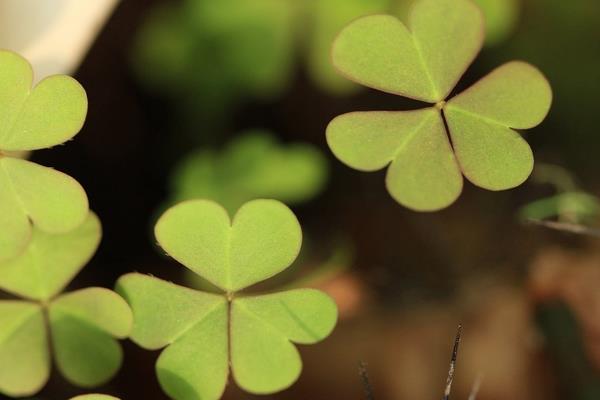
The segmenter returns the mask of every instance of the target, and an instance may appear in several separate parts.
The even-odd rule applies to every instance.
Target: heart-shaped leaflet
[[[0,368],[0,392],[12,396],[27,396],[38,392],[44,385],[49,377],[51,365],[51,349],[58,368],[66,379],[79,386],[90,387],[104,383],[117,372],[122,360],[122,351],[116,339],[128,336],[132,323],[132,314],[126,302],[114,292],[103,288],[87,288],[64,294],[59,293],[91,257],[99,244],[101,234],[100,223],[94,214],[90,213],[86,221],[73,231],[63,235],[49,234],[34,228],[31,244],[22,255],[0,264],[0,288],[29,300],[0,301],[0,365],[11,365],[12,368]]]
[[[483,20],[480,10],[470,0],[418,0],[410,13],[409,28],[393,16],[379,15],[360,18],[346,27],[335,40],[332,51],[333,63],[340,72],[351,80],[373,88],[435,104],[433,108],[413,111],[361,112],[345,114],[334,119],[327,128],[328,144],[338,159],[357,170],[375,171],[391,163],[386,180],[389,192],[400,204],[418,211],[433,211],[446,207],[454,202],[462,190],[462,173],[477,186],[492,190],[504,190],[520,185],[531,173],[533,158],[530,147],[514,130],[534,127],[541,122],[549,111],[552,95],[548,82],[537,69],[523,62],[510,62],[497,69],[465,92],[449,100],[445,100],[480,49],[483,41]],[[447,133],[444,120],[450,129]]]
[[[293,343],[314,343],[326,337],[334,327],[337,317],[337,307],[327,295],[312,289],[300,289],[265,295],[247,296],[234,293],[272,276],[289,266],[297,256],[301,240],[300,226],[293,213],[282,203],[272,200],[254,200],[241,207],[231,222],[223,207],[207,200],[196,200],[181,203],[168,210],[158,221],[155,230],[159,243],[173,257],[226,292],[222,295],[200,292],[137,273],[125,275],[118,280],[117,289],[131,305],[134,315],[134,326],[131,337],[134,342],[147,349],[164,348],[156,364],[157,376],[165,392],[174,399],[219,399],[228,380],[230,362],[234,378],[239,386],[252,393],[272,393],[286,388],[296,380],[301,371],[301,359]]]
[[[78,82],[67,76],[52,76],[43,80],[32,89],[33,73],[30,64],[23,58],[12,52],[0,50],[0,227],[0,261],[15,257],[24,250],[31,238],[32,227],[30,221],[40,229],[52,233],[65,233],[75,228],[85,221],[88,210],[88,201],[83,188],[72,178],[55,170],[22,160],[9,157],[6,152],[42,149],[63,143],[73,137],[82,127],[87,111],[87,98],[84,90]]]

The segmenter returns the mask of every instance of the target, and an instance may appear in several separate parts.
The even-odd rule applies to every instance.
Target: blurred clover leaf
[[[117,398],[112,396],[101,394],[85,394],[87,395],[82,395],[71,398],[70,400],[121,400]]]
[[[235,380],[240,387],[251,393],[266,394],[285,389],[299,377],[302,364],[298,351],[292,343],[309,344],[322,340],[332,331],[337,319],[337,306],[327,295],[315,289],[299,289],[263,295],[243,295],[240,291],[254,284],[272,277],[287,268],[299,254],[302,238],[301,228],[294,214],[283,204],[274,200],[253,200],[242,206],[231,221],[226,210],[216,203],[206,200],[194,200],[181,203],[167,210],[156,224],[155,233],[158,242],[169,255],[222,290],[224,294],[211,294],[176,285],[150,276],[134,273],[121,277],[117,283],[117,291],[127,299],[133,310],[134,322],[131,339],[141,347],[152,350],[164,348],[156,364],[157,375],[162,388],[172,399],[218,399],[224,391],[228,378],[230,365]]]
[[[506,40],[515,29],[519,19],[521,3],[521,0],[474,0],[476,4],[480,6],[485,18],[486,41],[486,45],[493,46],[497,45]]]
[[[532,175],[532,180],[538,184],[551,184],[557,194],[534,201],[522,207],[519,212],[520,218],[526,220],[538,220],[538,221],[555,218],[562,222],[581,224],[592,222],[600,216],[600,198],[591,194],[587,193],[580,189],[576,182],[576,180],[568,170],[558,165],[541,163],[537,165]]]
[[[0,368],[0,392],[10,396],[27,396],[37,392],[45,385],[50,373],[52,352],[58,369],[67,380],[78,386],[89,387],[100,385],[112,377],[121,365],[122,351],[115,338],[127,338],[132,325],[132,313],[126,302],[114,292],[103,288],[93,287],[62,294],[62,290],[92,257],[100,241],[101,229],[99,221],[93,213],[89,213],[84,223],[74,230],[65,234],[49,234],[34,227],[32,241],[24,253],[13,259],[0,263],[0,288],[27,300],[0,300],[0,365],[11,368]]]
[[[323,189],[327,179],[328,167],[324,156],[314,145],[295,143],[287,145],[279,144],[273,135],[264,131],[250,131],[233,140],[221,153],[210,150],[200,150],[193,153],[182,161],[173,173],[171,180],[173,203],[196,198],[211,199],[223,205],[229,212],[233,212],[246,202],[258,198],[272,198],[291,204],[295,204],[311,199]]]
[[[17,256],[24,251],[32,237],[32,224],[39,230],[49,233],[65,233],[79,226],[85,219],[88,213],[88,201],[84,190],[74,179],[62,173],[13,156],[17,152],[41,149],[58,145],[72,138],[82,127],[87,111],[86,93],[79,83],[70,77],[60,75],[48,77],[32,88],[33,74],[31,65],[24,59],[13,52],[0,50],[0,227],[0,262]]]
[[[357,90],[359,86],[339,76],[331,65],[330,56],[331,43],[342,28],[356,18],[371,14],[386,12],[390,7],[390,0],[312,0],[304,2],[308,8],[307,14],[311,23],[307,24],[309,28],[307,48],[307,67],[312,79],[322,88],[333,93],[344,94]]]
[[[368,87],[434,104],[431,108],[408,111],[355,112],[334,118],[327,128],[327,141],[336,157],[353,168],[365,171],[379,170],[390,164],[386,180],[388,191],[400,204],[417,211],[433,211],[447,207],[455,201],[462,191],[463,175],[475,185],[490,190],[504,190],[518,186],[526,180],[533,168],[533,154],[527,142],[513,129],[529,129],[542,122],[549,110],[552,98],[551,88],[546,79],[536,68],[524,62],[514,61],[503,65],[457,96],[446,100],[460,78],[479,52],[483,41],[483,17],[478,7],[469,0],[420,0],[413,5],[409,23],[410,30],[396,18],[388,15],[369,16],[357,20],[346,27],[335,40],[332,51],[333,64],[345,76]]]
[[[186,0],[158,6],[151,11],[137,34],[133,55],[133,66],[141,81],[149,86],[195,104],[200,101],[204,107],[216,103],[221,107],[237,96],[253,96],[269,98],[278,94],[287,86],[292,65],[294,32],[293,27],[294,3],[278,0],[221,0],[217,2],[201,0]],[[198,113],[197,106],[192,111]]]

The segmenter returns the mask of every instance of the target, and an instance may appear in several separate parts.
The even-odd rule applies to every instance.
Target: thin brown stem
[[[361,378],[365,395],[366,400],[375,400],[374,396],[368,373],[366,363],[360,360],[359,365],[359,374]]]
[[[456,364],[458,351],[462,335],[462,325],[459,325],[455,339],[454,345],[451,358],[445,390],[443,400],[449,400],[453,381]]]

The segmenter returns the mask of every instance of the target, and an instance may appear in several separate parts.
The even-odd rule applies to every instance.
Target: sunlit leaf
[[[458,96],[445,100],[480,49],[483,39],[483,19],[479,8],[468,0],[417,0],[408,17],[409,31],[402,22],[391,16],[383,15],[360,18],[347,26],[333,43],[333,64],[350,79],[370,87],[436,104],[433,109],[407,112],[378,112],[346,114],[333,120],[327,129],[328,145],[339,159],[354,168],[367,171],[381,169],[391,162],[386,181],[389,192],[399,203],[418,211],[431,211],[443,208],[454,202],[462,190],[462,181],[457,165],[465,176],[476,185],[491,190],[502,190],[519,186],[529,175],[533,167],[533,154],[528,144],[515,130],[535,127],[547,116],[552,100],[551,88],[544,76],[535,67],[523,62],[510,62],[498,68]],[[446,131],[442,118],[447,121]]]
[[[259,198],[270,198],[293,204],[311,199],[323,189],[327,176],[327,164],[324,156],[316,147],[302,143],[295,143],[284,146],[278,143],[272,135],[261,131],[251,131],[235,139],[220,153],[203,149],[192,153],[179,164],[172,175],[173,197],[175,201],[188,200],[198,198],[210,199],[221,203],[229,212],[234,212],[247,201]]]
[[[100,223],[95,214],[90,213],[85,222],[73,231],[63,234],[49,234],[37,229],[33,229],[33,237],[30,244],[23,254],[8,261],[0,262],[0,288],[12,293],[25,297],[38,300],[45,300],[49,299],[64,289],[64,288],[89,260],[95,252],[100,241],[101,233]]]
[[[445,110],[457,110],[474,114],[478,118],[489,120],[498,124],[517,129],[529,129],[541,123],[548,113],[552,100],[552,92],[548,82],[542,73],[536,68],[526,63],[518,61],[512,61],[497,68],[468,89],[448,101]]]
[[[158,377],[162,387],[174,399],[218,399],[223,391],[228,377],[227,322],[227,303],[225,297],[196,291],[141,274],[129,274],[120,278],[117,284],[117,291],[125,297],[132,307],[135,320],[131,338],[135,342],[146,349],[158,349],[167,346],[160,356],[156,366]]]
[[[0,231],[0,263],[8,259],[14,258],[23,252],[31,240],[32,234],[31,224],[25,212],[21,212],[21,205],[12,190],[7,190],[12,184],[8,177],[2,169],[2,159],[0,155],[0,211],[0,225],[2,228]]]
[[[120,400],[119,398],[107,395],[101,394],[85,394],[87,395],[82,395],[71,398],[70,400]]]
[[[299,290],[253,297],[244,297],[234,293],[275,274],[286,268],[297,256],[301,241],[301,229],[293,213],[283,204],[274,200],[254,200],[243,205],[231,221],[226,211],[216,203],[205,200],[194,200],[181,203],[167,210],[156,224],[155,233],[159,243],[169,254],[202,277],[219,286],[226,293],[210,294],[185,288],[159,279],[138,274],[127,274],[119,279],[116,290],[131,304],[134,317],[132,340],[146,349],[164,349],[156,362],[157,375],[162,388],[172,398],[178,400],[198,399],[215,400],[221,397],[228,379],[230,364],[236,380],[242,388],[254,393],[269,393],[283,389],[295,381],[302,370],[300,357],[292,342],[311,344],[326,337],[334,327],[337,317],[337,307],[327,295],[315,290]]]
[[[457,158],[466,177],[476,185],[492,190],[502,190],[518,186],[529,176],[533,168],[533,155],[529,146],[521,136],[510,128],[526,129],[536,126],[545,118],[551,105],[552,93],[547,80],[537,69],[523,62],[512,62],[499,67],[474,85],[448,102],[444,111]]]
[[[46,382],[50,373],[50,360],[44,318],[42,309],[39,305],[23,301],[0,301],[0,367],[0,393],[16,397],[32,395],[40,390]]]
[[[172,257],[222,289],[228,291],[236,291],[273,276],[290,265],[299,253],[301,242],[301,230],[298,222],[293,213],[283,204],[273,200],[256,200],[246,203],[236,214],[231,222],[225,209],[215,203],[203,200],[196,200],[181,203],[167,211],[156,224],[155,233],[159,243]]]
[[[13,393],[21,395],[33,394],[40,390],[46,382],[50,367],[50,348],[55,356],[56,365],[65,378],[78,386],[91,387],[104,383],[113,376],[121,365],[122,351],[116,339],[123,339],[130,334],[133,319],[131,309],[125,300],[112,291],[102,288],[88,288],[65,294],[57,295],[92,256],[100,240],[100,223],[94,214],[90,213],[86,221],[72,232],[55,236],[35,229],[30,244],[21,256],[0,264],[0,288],[21,296],[37,300],[38,304],[21,301],[0,301],[0,365],[15,365],[15,369],[0,369],[0,392]]]
[[[448,95],[480,49],[483,39],[483,19],[478,8],[468,1],[458,0],[421,0],[415,4],[410,15],[409,29],[397,18],[387,15],[370,16],[358,19],[343,29],[336,39],[333,46],[333,62],[340,72],[356,82],[384,91],[433,103],[443,100]]]
[[[120,345],[114,338],[125,338],[131,330],[132,320],[131,310],[125,301],[117,294],[109,290],[101,288],[87,288],[60,296],[49,305],[49,319],[53,349],[55,354],[57,366],[65,377],[70,381],[80,386],[91,387],[99,385],[109,380],[118,370],[122,361],[122,351]]]
[[[442,118],[436,109],[423,109],[423,110],[400,112],[361,112],[345,114],[334,119],[327,128],[328,143],[334,154],[342,161],[353,168],[366,171],[372,171],[380,169],[391,163],[386,180],[388,189],[396,200],[407,207],[419,210],[433,210],[445,207],[455,201],[462,189],[462,177],[446,134]]]
[[[33,73],[32,69],[28,62],[18,55],[9,51],[1,50],[0,58],[0,150],[34,150],[53,146],[64,142],[77,134],[83,125],[87,111],[87,100],[85,91],[78,82],[67,76],[52,76],[41,81],[36,87],[32,89]]]
[[[486,46],[494,46],[505,40],[512,32],[515,28],[519,17],[520,12],[521,0],[472,0],[481,8],[485,21],[485,27],[486,35],[485,42]],[[391,14],[398,16],[402,21],[407,21],[412,7],[417,0],[397,0],[391,9]]]
[[[29,218],[38,229],[51,233],[62,233],[70,231],[83,223],[88,213],[88,200],[85,192],[79,183],[69,176],[50,168],[44,167],[28,161],[9,157],[0,157],[0,186],[4,193],[0,197],[0,208],[3,214],[9,214],[1,218],[7,222],[8,229],[0,230],[0,249],[5,250],[5,254],[0,254],[0,261],[16,256],[22,249],[23,243],[27,243],[31,233]]]
[[[534,163],[533,154],[529,145],[517,132],[507,127],[477,116],[453,109],[448,109],[445,114],[455,153],[464,175],[470,181],[476,185],[489,190],[503,190],[515,187],[523,183],[531,173]]]
[[[255,297],[244,297],[236,299],[232,302],[231,321],[231,357],[233,374],[239,386],[250,392],[264,394],[280,391],[291,385],[300,374],[302,362],[297,350],[291,342],[308,344],[317,342],[329,335],[335,325],[337,317],[337,309],[332,300],[321,292],[309,289],[300,289]]]

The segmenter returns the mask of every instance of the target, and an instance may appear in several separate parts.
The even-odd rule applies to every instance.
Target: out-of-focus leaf
[[[209,150],[200,150],[193,153],[181,162],[172,175],[172,197],[174,202],[198,198],[211,199],[223,204],[228,211],[233,212],[246,202],[258,198],[273,198],[293,205],[311,199],[322,190],[327,179],[328,169],[326,161],[320,151],[311,145],[297,143],[284,146],[277,143],[271,135],[263,132],[251,132],[234,141],[220,153]]]

